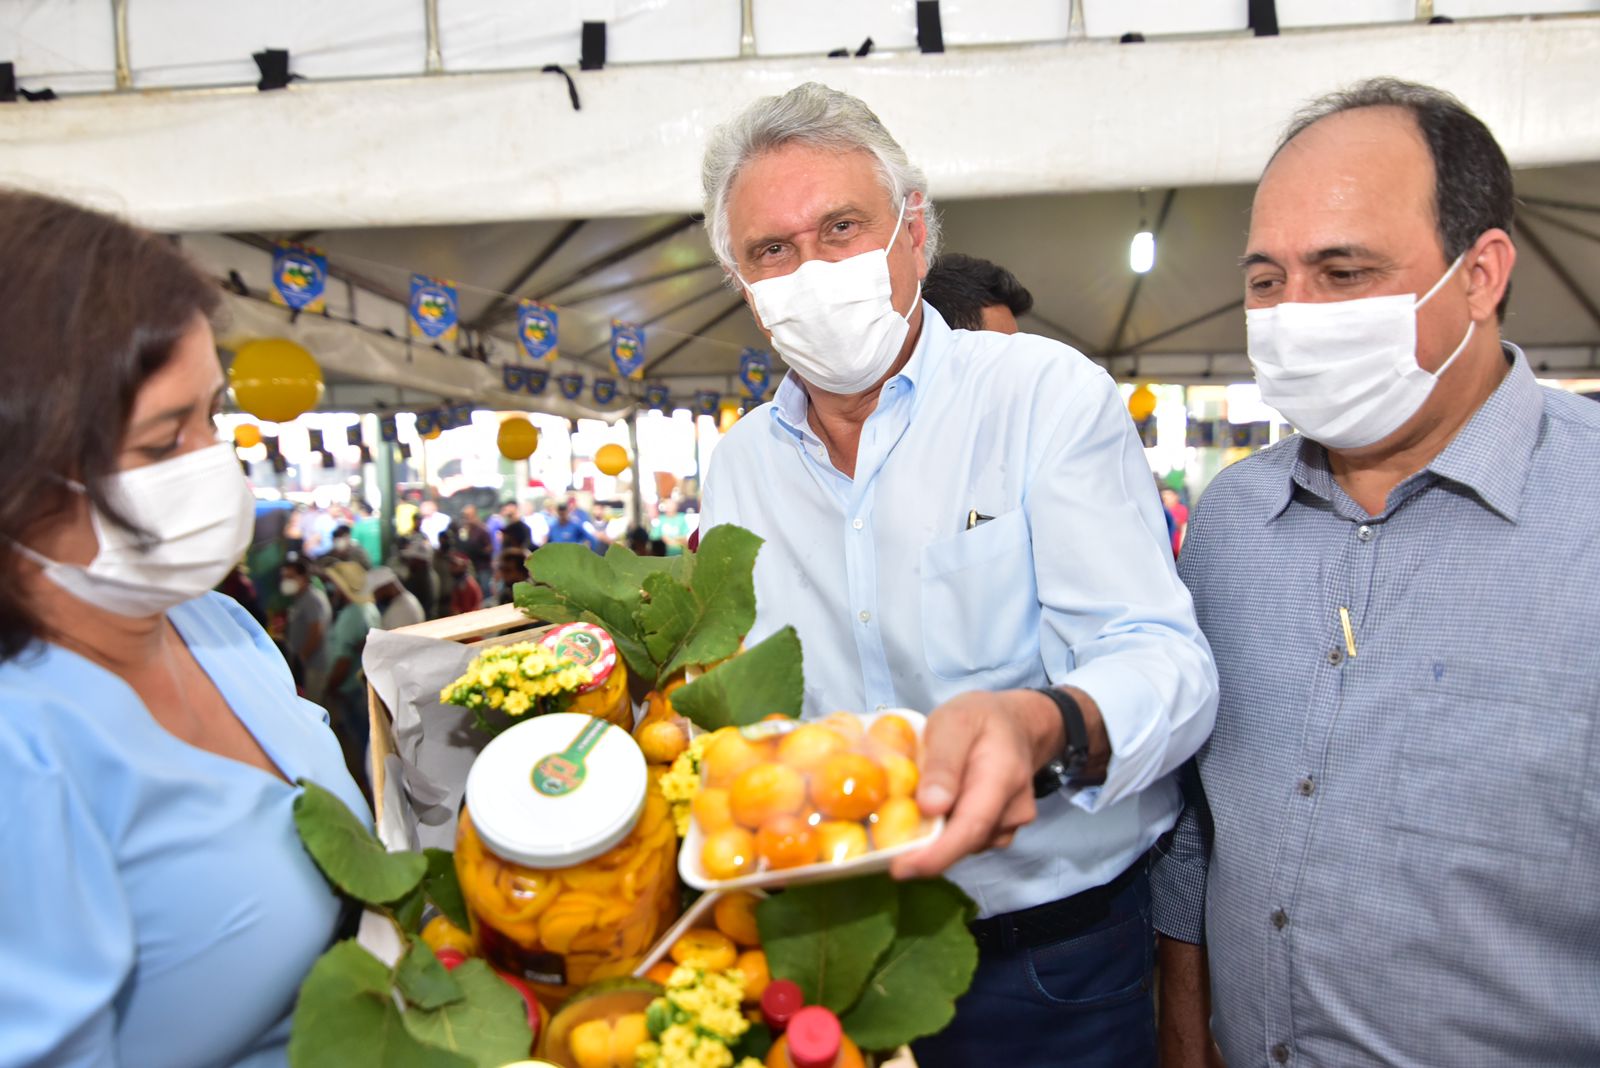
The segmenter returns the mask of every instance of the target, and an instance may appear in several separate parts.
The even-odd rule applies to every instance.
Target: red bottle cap
[[[760,1000],[760,1008],[765,1022],[775,1035],[784,1033],[793,1016],[804,1007],[804,995],[799,986],[791,980],[777,979],[769,983]]]
[[[786,1032],[789,1058],[795,1068],[832,1068],[837,1062],[841,1049],[842,1029],[839,1020],[833,1012],[821,1006],[808,1006],[794,1013]]]

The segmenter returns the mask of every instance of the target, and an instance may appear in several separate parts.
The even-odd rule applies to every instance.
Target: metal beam
[[[677,355],[684,348],[697,339],[707,331],[715,327],[745,306],[745,300],[741,297],[736,299],[722,311],[700,324],[685,337],[676,343],[658,358],[647,365],[642,372],[644,377],[650,376],[661,366]]]
[[[1023,318],[1031,318],[1044,326],[1057,335],[1059,339],[1071,345],[1086,354],[1092,351],[1093,346],[1085,339],[1068,329],[1034,311],[1025,312]]]
[[[698,224],[700,216],[688,215],[651,231],[627,243],[576,269],[558,281],[546,287],[537,295],[536,299],[544,300],[576,283],[627,259],[646,249],[671,238]]]
[[[1521,237],[1545,263],[1570,294],[1587,313],[1596,326],[1600,328],[1600,306],[1579,284],[1566,267],[1552,252],[1524,218],[1518,231]]]
[[[128,0],[112,0],[115,66],[115,86],[118,91],[132,90],[133,84],[129,49]]]
[[[578,219],[569,221],[505,286],[501,295],[497,296],[469,325],[476,329],[486,330],[498,322],[508,318],[517,301],[516,295],[582,227],[587,220]]]
[[[1557,200],[1533,196],[1526,196],[1518,198],[1525,204],[1540,207],[1600,214],[1600,205],[1569,201]]]
[[[699,292],[653,315],[650,318],[631,324],[641,328],[653,325],[720,292],[726,291],[726,287],[719,283],[715,286]],[[607,340],[591,347],[580,354],[579,358],[589,357],[605,349],[611,343]]]
[[[720,266],[717,261],[712,260],[647,276],[589,292],[573,298],[566,298],[561,302],[563,306],[572,306],[611,296],[637,288],[643,287],[674,278]]]
[[[1596,242],[1600,244],[1600,232],[1590,230],[1536,209],[1525,209],[1520,213],[1522,217],[1533,217],[1561,231]]]
[[[1145,275],[1140,274],[1135,277],[1113,333],[1110,341],[1103,351],[1107,353],[1115,353],[1119,351],[1122,339],[1142,285]],[[1176,188],[1168,190],[1164,198],[1152,233],[1155,238],[1159,256],[1159,239],[1176,193]]]
[[[1108,359],[1136,354],[1150,346],[1224,314],[1242,308],[1243,300],[1238,299],[1145,338],[1140,341],[1121,350],[1107,353]]]

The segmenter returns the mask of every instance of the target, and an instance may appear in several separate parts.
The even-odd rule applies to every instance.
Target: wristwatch
[[[1036,799],[1047,797],[1074,783],[1083,771],[1088,755],[1088,740],[1087,729],[1081,708],[1071,695],[1061,690],[1045,687],[1035,691],[1051,699],[1056,705],[1061,716],[1066,744],[1063,754],[1044,765],[1033,777],[1033,792]]]

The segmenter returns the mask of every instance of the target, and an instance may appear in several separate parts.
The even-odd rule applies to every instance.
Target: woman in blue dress
[[[0,1066],[281,1066],[297,987],[340,924],[342,906],[300,844],[291,816],[299,778],[320,782],[370,821],[320,709],[298,699],[283,658],[246,611],[211,590],[241,558],[252,529],[253,499],[229,444],[219,444],[212,420],[223,398],[223,379],[208,320],[218,306],[217,288],[168,241],[107,216],[35,194],[0,190],[0,451],[0,957]]]

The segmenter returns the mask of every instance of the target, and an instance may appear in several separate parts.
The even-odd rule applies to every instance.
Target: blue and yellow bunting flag
[[[610,378],[597,378],[593,384],[593,398],[599,404],[604,405],[609,404],[617,397],[617,381]]]
[[[530,395],[540,395],[545,391],[550,377],[550,372],[543,368],[535,368],[527,370],[525,388]]]
[[[459,310],[457,290],[454,284],[415,273],[412,277],[409,314],[412,337],[432,341],[452,342],[457,336]]]
[[[526,381],[527,369],[516,364],[507,364],[502,367],[502,380],[505,390],[509,392],[520,392],[526,390]]]
[[[766,351],[747,347],[740,356],[740,378],[750,398],[758,402],[762,401],[770,382],[771,374],[771,356]]]
[[[612,358],[619,374],[626,378],[635,379],[642,377],[645,354],[645,341],[644,332],[642,328],[616,320],[612,320]]]
[[[396,443],[399,439],[396,417],[392,415],[385,415],[380,417],[380,439],[386,443]]]
[[[273,288],[269,296],[272,302],[299,311],[319,313],[325,310],[325,291],[328,274],[326,257],[320,250],[288,242],[280,242],[273,256]]]
[[[720,395],[717,391],[701,390],[695,393],[695,411],[700,415],[713,416],[717,414],[720,401]]]
[[[667,386],[659,384],[654,384],[645,388],[644,403],[647,409],[665,411],[670,406],[670,392]]]
[[[437,429],[443,429],[438,422],[438,412],[432,410],[417,412],[415,418],[415,427],[418,437],[425,437]]]
[[[474,406],[469,403],[459,403],[451,406],[449,410],[449,428],[471,425]]]
[[[577,400],[582,395],[585,382],[584,377],[580,374],[573,373],[559,376],[558,381],[562,396],[569,401]]]
[[[518,338],[524,350],[532,360],[550,361],[556,359],[559,333],[559,317],[556,309],[532,300],[522,300],[518,306]]]

